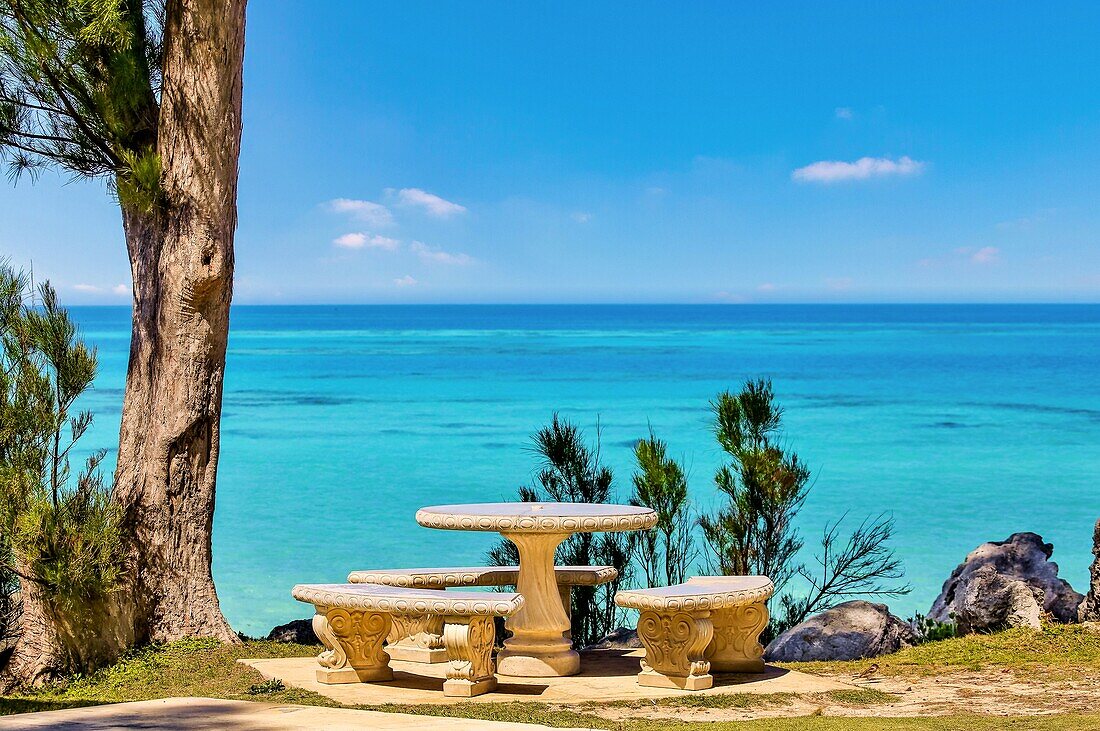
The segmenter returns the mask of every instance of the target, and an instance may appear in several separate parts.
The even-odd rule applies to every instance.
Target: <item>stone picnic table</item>
[[[519,554],[519,572],[517,590],[525,599],[524,606],[505,623],[512,635],[504,641],[504,649],[498,654],[497,665],[499,674],[523,677],[552,677],[573,675],[580,670],[580,657],[565,634],[571,625],[560,597],[555,576],[555,551],[562,542],[574,533],[645,530],[656,525],[657,515],[652,509],[627,505],[547,502],[539,503],[506,502],[498,503],[442,505],[421,508],[416,515],[417,522],[423,527],[453,530],[497,532],[516,546]]]

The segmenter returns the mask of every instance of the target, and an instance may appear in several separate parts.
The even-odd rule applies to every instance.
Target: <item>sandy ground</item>
[[[946,672],[927,677],[817,675],[769,667],[765,675],[717,676],[714,689],[698,692],[641,688],[635,682],[639,652],[597,651],[585,653],[584,672],[571,678],[527,679],[501,677],[498,691],[477,697],[473,702],[537,701],[610,719],[637,718],[674,718],[697,721],[737,720],[819,714],[834,716],[884,716],[907,717],[969,713],[996,716],[1100,711],[1100,671],[1060,679],[1026,676],[1005,671],[977,672]],[[453,703],[458,699],[445,699],[440,692],[446,663],[432,666],[394,662],[395,682],[380,684],[325,685],[315,682],[313,658],[243,661],[269,678],[278,676],[285,684],[308,689],[348,705],[374,705],[382,703]],[[861,688],[892,694],[895,699],[874,704],[844,702],[843,692]]]
[[[831,716],[859,716],[922,717],[970,713],[993,716],[1021,716],[1076,712],[1093,713],[1100,711],[1100,674],[1081,676],[1072,680],[1051,681],[1040,678],[1026,680],[1009,673],[997,671],[993,673],[945,673],[930,677],[905,678],[901,677],[855,678],[848,676],[832,676],[833,680],[860,688],[876,690],[896,695],[896,700],[872,705],[848,705],[824,695],[794,697],[768,705],[743,708],[698,708],[669,706],[588,708],[583,710],[607,718],[676,718],[694,721],[742,720],[815,714]]]

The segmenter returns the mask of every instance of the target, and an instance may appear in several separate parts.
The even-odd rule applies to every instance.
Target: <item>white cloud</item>
[[[347,248],[360,248],[365,245],[366,239],[366,235],[362,233],[348,233],[338,237],[333,240],[333,244],[340,247]]]
[[[356,218],[376,227],[392,225],[393,217],[389,209],[383,205],[369,201],[340,198],[329,202],[328,206],[333,212],[350,214]]]
[[[417,285],[418,281],[410,275],[406,275],[404,276],[393,280],[394,284],[399,287],[408,287]]]
[[[132,292],[131,286],[124,284],[120,284],[109,287],[103,287],[96,285],[84,283],[78,283],[70,287],[75,291],[87,294],[102,295],[129,296]]]
[[[756,289],[760,292],[774,292],[777,288],[774,283],[767,282],[759,285]]]
[[[466,265],[473,262],[473,258],[464,253],[450,253],[437,248],[431,247],[419,241],[414,241],[409,245],[409,250],[416,254],[423,263],[436,263],[450,265]]]
[[[848,107],[839,107],[835,109],[835,118],[845,120],[850,120],[854,118],[854,113],[852,109]]]
[[[397,239],[376,235],[372,235],[359,232],[343,234],[332,241],[337,246],[345,248],[358,249],[365,247],[389,251],[393,251],[397,249],[400,243]]]
[[[461,205],[447,200],[418,188],[407,188],[397,191],[396,195],[400,205],[418,208],[435,217],[446,218],[456,214],[465,213],[467,209]],[[393,194],[392,188],[387,193]]]
[[[924,162],[916,161],[907,156],[897,159],[864,157],[854,162],[836,161],[819,161],[794,170],[791,175],[792,179],[801,182],[828,183],[894,176],[909,176],[919,174],[925,166]]]
[[[591,213],[578,211],[571,214],[571,218],[576,222],[582,224],[589,222],[593,217]]]
[[[987,246],[978,249],[970,254],[970,261],[977,264],[989,264],[999,262],[1000,255],[1000,251],[997,247]]]

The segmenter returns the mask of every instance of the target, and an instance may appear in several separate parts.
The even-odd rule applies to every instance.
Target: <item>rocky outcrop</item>
[[[299,619],[276,627],[270,632],[266,639],[271,641],[311,645],[317,645],[321,644],[314,632],[312,626],[312,619]]]
[[[961,633],[994,630],[1010,626],[1029,626],[1038,628],[1041,618],[1048,615],[1057,622],[1073,622],[1077,620],[1078,608],[1083,598],[1065,580],[1058,578],[1058,565],[1050,560],[1054,548],[1034,532],[1014,533],[1006,541],[985,543],[970,553],[945,582],[928,615],[930,619],[940,622],[953,622]]]
[[[886,605],[855,599],[809,618],[778,636],[765,648],[765,660],[783,662],[830,660],[852,660],[892,653],[916,643],[916,636],[908,623],[890,613]]]
[[[641,648],[643,645],[637,635],[636,629],[625,627],[621,627],[616,629],[596,643],[583,649],[601,649],[605,650],[610,649],[616,650]]]
[[[1092,551],[1094,558],[1090,573],[1090,586],[1087,594],[1079,609],[1078,617],[1080,622],[1100,622],[1100,519],[1095,525]]]

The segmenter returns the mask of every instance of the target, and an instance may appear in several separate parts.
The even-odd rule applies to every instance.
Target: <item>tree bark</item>
[[[162,203],[149,212],[123,208],[122,214],[134,284],[132,336],[115,479],[115,496],[123,509],[134,586],[122,599],[137,641],[170,641],[188,636],[209,636],[231,643],[239,640],[222,614],[211,575],[211,543],[224,371],[234,262],[233,245],[240,143],[245,0],[168,0],[165,14],[163,87],[157,137],[161,168]]]
[[[132,627],[118,612],[116,604],[111,601],[97,601],[75,607],[60,607],[52,604],[34,580],[20,578],[17,639],[6,662],[0,662],[0,693],[7,693],[20,687],[38,686],[74,672],[89,672],[116,658],[133,643]],[[31,573],[23,564],[17,562],[16,571],[23,578]]]
[[[22,685],[38,685],[56,678],[60,670],[68,668],[67,656],[38,589],[32,582],[23,580],[20,584],[19,600],[21,607],[18,637],[7,663],[0,663],[0,693],[6,693]]]

